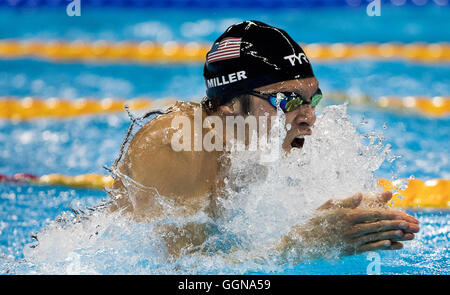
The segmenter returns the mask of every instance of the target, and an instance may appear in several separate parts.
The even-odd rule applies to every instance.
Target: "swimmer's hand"
[[[354,208],[358,207],[373,208],[389,208],[386,203],[391,200],[393,194],[389,191],[384,191],[384,192],[374,197],[365,196],[361,193],[358,193],[346,199],[337,201],[333,200],[328,201],[317,209],[320,210],[324,210],[334,208]]]
[[[399,210],[391,209],[384,205],[392,198],[392,194],[386,191],[374,198],[368,198],[359,193],[349,198],[339,201],[328,201],[318,209],[318,215],[311,219],[306,225],[294,227],[289,234],[282,239],[281,244],[277,247],[282,253],[293,252],[304,255],[307,251],[309,258],[318,258],[326,256],[330,248],[338,250],[343,255],[352,255],[368,251],[383,250],[395,250],[400,249],[404,246],[400,241],[414,240],[414,234],[419,231],[418,219]]]

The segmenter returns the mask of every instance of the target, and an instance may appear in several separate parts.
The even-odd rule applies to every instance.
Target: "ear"
[[[238,114],[235,103],[234,101],[231,102],[226,104],[218,107],[219,112],[227,116],[234,115]]]

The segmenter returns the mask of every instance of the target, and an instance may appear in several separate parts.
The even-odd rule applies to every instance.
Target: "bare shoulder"
[[[201,106],[199,104],[186,102],[178,102],[170,107],[165,113],[158,116],[150,121],[137,132],[130,143],[130,149],[143,148],[147,149],[149,144],[153,146],[158,146],[158,147],[169,144],[172,136],[175,131],[171,126],[174,119],[182,116],[190,119],[193,118],[194,109]]]
[[[176,151],[172,148],[171,143],[172,137],[177,130],[172,127],[172,120],[180,116],[184,116],[193,121],[194,109],[201,105],[194,103],[179,102],[169,109],[167,113],[159,116],[149,122],[137,132],[131,141],[120,165],[120,171],[139,183],[143,185],[156,188],[162,194],[167,196],[190,197],[198,196],[210,190],[210,186],[214,184],[218,169],[217,160],[217,155],[213,153],[186,151]]]

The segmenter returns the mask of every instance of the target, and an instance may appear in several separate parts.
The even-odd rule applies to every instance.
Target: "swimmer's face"
[[[290,112],[285,113],[286,119],[286,124],[291,126],[290,130],[288,130],[282,146],[288,152],[293,148],[302,148],[304,143],[304,136],[311,135],[312,133],[312,127],[316,119],[315,112],[315,108],[309,104],[305,104]],[[312,78],[294,80],[279,82],[255,89],[256,90],[262,93],[293,92],[300,94],[306,98],[311,98],[318,89],[318,82],[316,78],[312,77]],[[257,116],[263,116],[267,113],[269,116],[276,116],[278,111],[267,101],[252,95],[250,105],[250,115]]]

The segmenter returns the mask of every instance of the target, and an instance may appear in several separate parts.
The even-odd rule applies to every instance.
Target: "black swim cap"
[[[203,73],[207,89],[208,98],[217,100],[216,105],[223,105],[235,97],[246,93],[255,88],[282,81],[306,78],[314,76],[310,63],[303,50],[285,31],[257,21],[246,21],[231,26],[216,40],[207,55]]]

